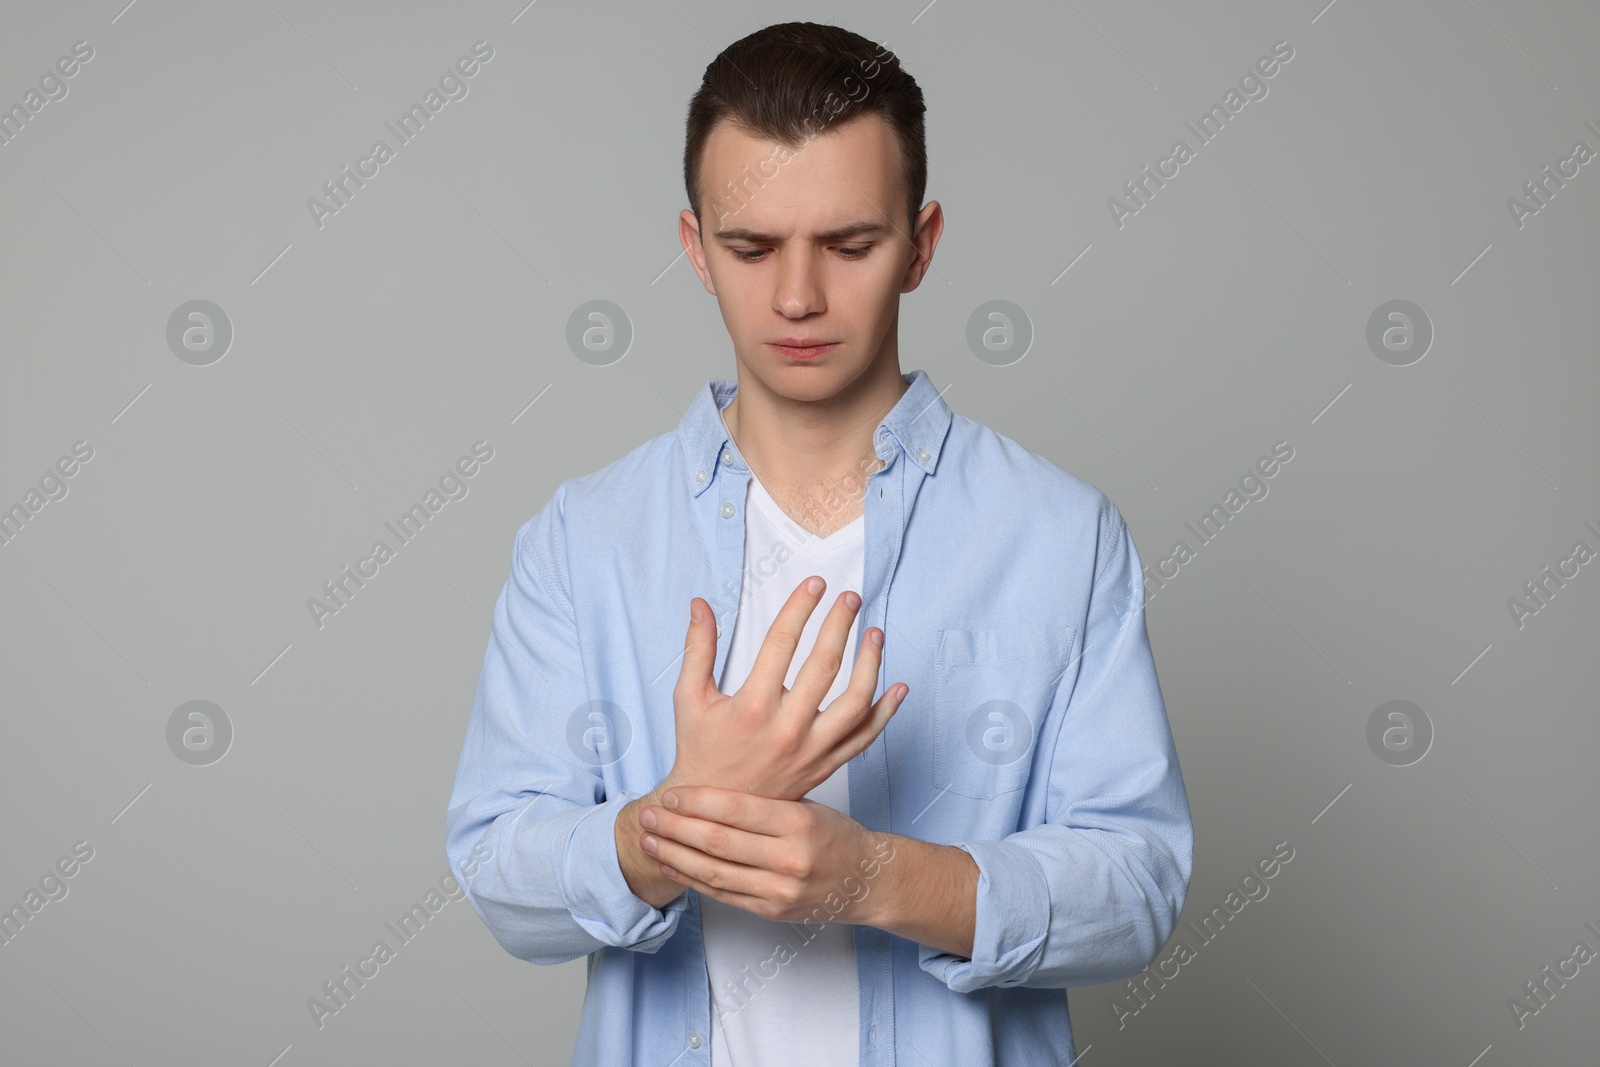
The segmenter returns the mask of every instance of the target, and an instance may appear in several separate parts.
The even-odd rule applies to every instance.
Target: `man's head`
[[[899,295],[919,285],[943,226],[937,202],[919,210],[927,173],[921,90],[892,53],[847,30],[808,22],[770,26],[729,46],[709,66],[689,108],[684,164],[685,184],[693,207],[680,215],[681,237],[705,286],[717,297],[741,366],[772,391],[796,400],[818,400],[837,395],[868,372],[899,364],[895,336]],[[795,339],[835,344],[813,359],[802,359],[775,343]]]

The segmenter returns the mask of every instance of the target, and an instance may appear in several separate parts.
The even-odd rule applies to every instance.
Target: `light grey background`
[[[1600,925],[1594,763],[1600,563],[1587,564],[1519,628],[1507,602],[1581,540],[1600,551],[1595,415],[1600,160],[1588,164],[1520,228],[1506,202],[1581,141],[1600,151],[1599,10],[1584,3],[1443,2],[911,4],[325,4],[288,0],[211,5],[113,1],[0,7],[0,105],[10,108],[80,39],[95,55],[0,153],[0,507],[18,503],[78,440],[94,455],[0,552],[1,905],[17,904],[79,840],[94,854],[0,953],[0,1012],[6,1062],[97,1064],[567,1063],[584,988],[584,961],[541,969],[506,955],[463,900],[450,903],[320,1030],[306,1004],[444,876],[443,814],[513,533],[558,485],[671,428],[704,380],[735,373],[725,329],[676,240],[685,104],[716,51],[760,26],[797,17],[842,24],[898,52],[927,94],[930,185],[948,220],[929,278],[902,302],[902,369],[925,368],[950,404],[1096,484],[1121,506],[1147,565],[1184,539],[1197,553],[1148,604],[1149,628],[1196,824],[1196,861],[1185,919],[1199,921],[1280,841],[1295,858],[1135,1016],[1116,1020],[1122,982],[1069,992],[1083,1064],[1569,1064],[1594,1060],[1600,963],[1590,963],[1519,1029],[1508,1002]],[[481,439],[495,457],[345,608],[318,628],[306,604]],[[427,127],[319,229],[306,204],[481,39],[495,54]],[[1295,56],[1122,228],[1107,204],[1281,41]],[[997,368],[967,347],[968,316],[995,298],[1022,307],[1035,334],[1025,359]],[[568,349],[567,318],[590,299],[615,301],[635,330],[625,358],[597,367]],[[1396,298],[1424,309],[1435,337],[1421,361],[1394,367],[1367,346],[1368,317]],[[193,767],[168,748],[168,719],[191,699],[221,706],[234,730],[225,759]],[[1414,701],[1435,731],[1425,759],[1394,767],[1368,746],[1367,720],[1389,700]],[[222,360],[195,367],[167,346],[168,317],[197,298],[220,306],[235,334]],[[1295,455],[1209,545],[1185,531],[1280,439]]]

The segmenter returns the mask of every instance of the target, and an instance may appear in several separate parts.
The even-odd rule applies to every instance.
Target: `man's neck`
[[[895,361],[885,361],[884,370],[870,370],[847,391],[824,401],[794,401],[762,389],[759,385],[746,389],[750,377],[742,375],[737,395],[722,409],[723,418],[740,451],[757,478],[788,515],[811,532],[823,537],[861,514],[866,478],[883,465],[872,444],[875,429],[908,388]]]

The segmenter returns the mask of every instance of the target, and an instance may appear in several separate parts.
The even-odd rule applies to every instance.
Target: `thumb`
[[[702,698],[715,688],[713,672],[717,643],[716,625],[714,615],[708,603],[701,598],[695,596],[691,601],[691,612],[679,682],[685,693],[697,698]],[[699,615],[698,622],[693,616]]]

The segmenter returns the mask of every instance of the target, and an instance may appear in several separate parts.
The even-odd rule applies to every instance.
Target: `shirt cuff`
[[[1004,987],[1022,984],[1041,962],[1049,929],[1051,904],[1048,881],[1041,866],[1028,850],[1002,841],[977,840],[953,845],[971,855],[979,868],[972,955],[970,959],[925,945],[920,946],[919,967],[943,981],[952,991],[964,993],[987,987]]]
[[[559,835],[553,843],[555,869],[563,871],[564,902],[579,926],[606,945],[653,953],[674,933],[681,914],[689,905],[686,891],[658,910],[632,892],[620,867],[615,840],[615,822],[622,808],[643,794],[622,793],[582,812],[563,843]]]

